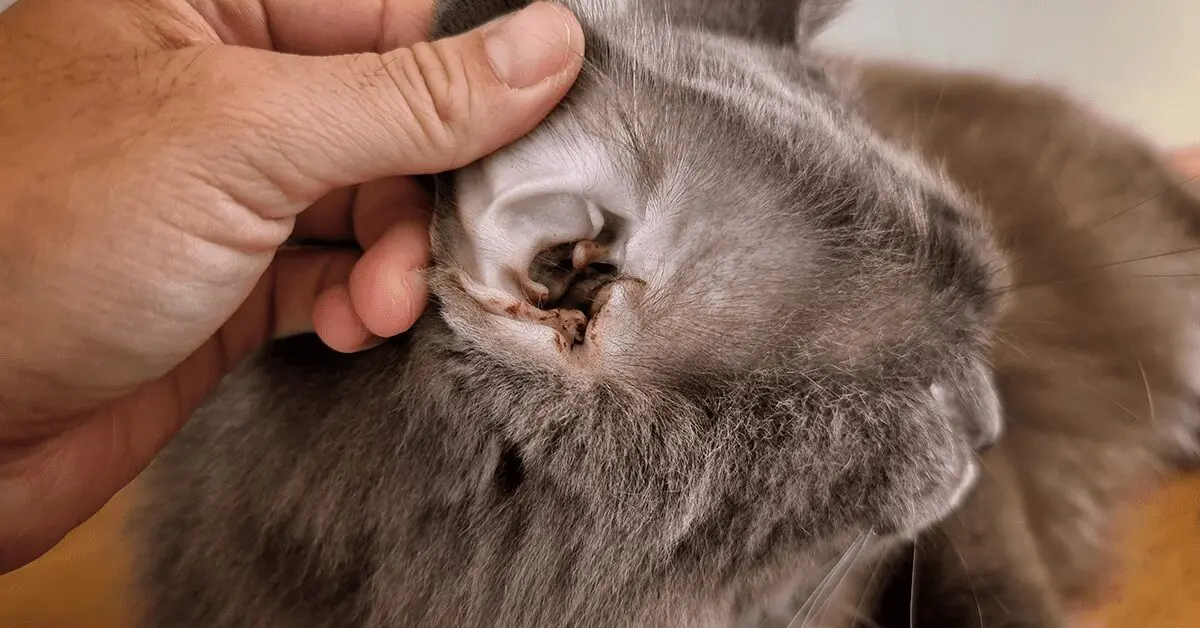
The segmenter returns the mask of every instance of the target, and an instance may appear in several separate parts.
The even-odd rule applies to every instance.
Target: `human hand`
[[[357,351],[408,328],[424,306],[425,289],[420,270],[428,255],[428,213],[419,189],[405,175],[444,171],[473,161],[530,130],[566,92],[581,66],[583,35],[572,15],[555,5],[538,4],[511,18],[438,43],[417,43],[429,28],[430,0],[138,0],[37,2],[21,0],[0,19],[0,290],[0,573],[39,556],[136,476],[230,368],[271,337],[315,329],[334,349]],[[278,249],[290,236],[357,243],[363,249]]]
[[[1195,177],[1200,176],[1200,147],[1175,151],[1172,155],[1173,161],[1176,167],[1187,177]]]

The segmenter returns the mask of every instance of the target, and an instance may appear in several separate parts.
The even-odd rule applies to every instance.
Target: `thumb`
[[[581,26],[566,8],[547,2],[539,2],[461,35],[384,53],[322,57],[302,57],[241,49],[228,62],[237,64],[238,76],[253,77],[253,93],[264,97],[243,99],[244,106],[262,109],[240,119],[258,121],[252,128],[247,125],[242,153],[260,170],[265,177],[295,201],[311,202],[331,189],[390,176],[438,173],[466,165],[523,136],[547,115],[567,92],[582,66],[584,41]],[[303,210],[303,203],[284,211],[292,213]]]

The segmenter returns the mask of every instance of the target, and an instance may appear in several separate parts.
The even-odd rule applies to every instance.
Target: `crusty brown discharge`
[[[558,333],[556,344],[561,349],[569,349],[589,339],[589,325],[608,301],[615,276],[596,269],[593,264],[606,261],[611,252],[608,246],[592,240],[581,240],[565,246],[561,245],[542,252],[529,269],[512,269],[513,280],[520,286],[525,301],[488,299],[480,304],[490,312],[520,320],[535,322],[549,327]],[[551,266],[570,261],[570,269],[559,268],[557,275],[545,273],[540,276],[534,271],[540,266]]]

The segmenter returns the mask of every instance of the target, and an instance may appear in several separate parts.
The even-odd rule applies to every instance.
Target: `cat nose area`
[[[1003,421],[999,400],[990,375],[979,368],[963,381],[953,384],[939,382],[930,386],[930,392],[935,402],[941,409],[945,416],[949,417],[963,432],[969,444],[975,452],[980,453],[989,449],[997,443],[1003,433]]]

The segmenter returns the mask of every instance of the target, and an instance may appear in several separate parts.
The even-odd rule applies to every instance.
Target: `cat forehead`
[[[585,20],[588,31],[588,64],[566,101],[530,135],[483,161],[464,177],[493,199],[504,190],[539,186],[592,198],[603,194],[617,206],[636,207],[657,196],[692,187],[707,187],[711,178],[756,197],[760,205],[785,196],[788,189],[828,185],[815,179],[844,182],[837,195],[881,194],[880,198],[917,197],[919,188],[936,188],[936,178],[916,161],[882,142],[861,122],[847,114],[822,82],[821,69],[800,50],[675,26],[614,9],[618,3],[607,5]],[[920,203],[907,198],[895,204],[909,210],[906,221],[923,231]]]
[[[674,137],[683,141],[713,139],[702,135],[714,130],[754,135],[760,146],[774,146],[793,152],[797,144],[821,144],[820,158],[850,157],[869,133],[843,116],[818,61],[798,47],[781,46],[637,17],[637,12],[609,13],[589,24],[588,62],[572,96],[574,107],[580,115],[598,117],[598,127],[618,116],[644,123],[635,131],[649,135],[671,129]],[[689,131],[702,136],[688,138]]]

